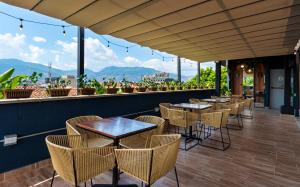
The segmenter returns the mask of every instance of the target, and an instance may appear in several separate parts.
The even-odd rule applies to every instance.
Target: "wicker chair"
[[[151,137],[150,146],[148,149],[116,149],[115,152],[116,157],[118,166],[121,171],[141,181],[150,187],[156,181],[160,178],[166,175],[170,170],[174,169],[176,177],[177,182],[177,186],[179,187],[179,183],[175,164],[177,159],[178,151],[180,140],[181,135],[177,134],[170,134],[166,135],[155,135]]]
[[[81,122],[90,121],[98,121],[102,119],[101,117],[97,116],[80,116],[78,117],[72,118],[66,121],[66,127],[68,136],[69,135],[81,135],[83,140],[86,147],[102,147],[110,145],[113,143],[113,140],[108,139],[102,136],[92,132],[79,128],[75,125]]]
[[[244,102],[244,110],[245,108],[244,112],[248,111],[249,113],[249,115],[247,115],[243,114],[242,116],[243,118],[252,119],[253,117],[254,100],[253,98],[250,98],[246,99],[242,102]]]
[[[222,110],[217,110],[213,112],[209,113],[205,113],[201,115],[201,128],[199,138],[201,138],[202,130],[203,128],[204,130],[204,136],[203,140],[200,145],[207,147],[208,147],[225,151],[225,150],[229,148],[231,144],[231,141],[228,128],[227,126],[229,114],[230,114],[230,109],[220,109]],[[216,131],[218,130],[220,131],[221,139],[222,140],[216,139],[212,139],[211,136],[211,132],[207,132],[207,136],[205,136],[205,126],[209,127],[207,129],[211,130],[212,129]],[[205,144],[205,139],[207,139],[213,141],[222,143],[222,148],[210,146]],[[222,129],[225,128],[226,128],[227,132],[228,142],[225,141]]]
[[[196,146],[197,145],[199,140],[194,144],[190,145],[192,146],[187,147],[187,143],[189,143],[191,139],[195,139],[190,135],[194,132],[197,132],[196,137],[198,136],[198,132],[197,125],[200,120],[200,116],[199,113],[186,111],[182,110],[173,109],[169,109],[169,121],[170,125],[177,127],[178,131],[177,133],[179,133],[179,129],[182,128],[184,129],[184,134],[185,138],[184,143],[184,150],[186,150],[186,151]],[[192,130],[190,129],[194,127],[196,129],[191,132],[188,132],[189,129],[190,131]]]
[[[126,138],[121,139],[120,144],[122,147],[129,148],[145,148],[149,147],[150,141],[152,135],[159,135],[163,134],[164,131],[165,121],[164,119],[156,116],[150,116],[144,115],[146,116],[140,116],[136,118],[136,120],[154,124],[158,125],[157,126],[157,128],[151,131],[144,132],[136,135],[130,136]]]
[[[234,129],[239,130],[243,129],[243,124],[242,113],[244,109],[244,103],[242,102],[238,102],[233,104],[228,105],[228,109],[230,109],[230,115],[231,117],[236,119],[237,120],[237,124],[235,125],[231,124],[230,127],[230,129]]]
[[[81,140],[81,136],[75,135],[71,136],[63,135],[59,135],[55,136],[46,136],[46,142],[51,158],[52,163],[54,170],[53,176],[51,182],[52,187],[56,173],[62,178],[66,181],[73,185],[77,186],[81,183],[85,183],[91,179],[91,186],[92,184],[92,178],[107,170],[112,169],[115,165],[114,147],[105,147],[87,148],[83,145]]]

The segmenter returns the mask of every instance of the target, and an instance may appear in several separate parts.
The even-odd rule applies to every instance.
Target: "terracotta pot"
[[[122,92],[125,93],[133,93],[134,88],[130,87],[126,88],[122,88]]]
[[[157,87],[150,87],[149,90],[152,91],[157,91]]]
[[[161,87],[160,90],[162,91],[166,91],[167,89],[167,87]]]
[[[4,95],[6,99],[10,99],[25,98],[29,98],[34,90],[35,89],[7,89],[5,90],[4,91]]]
[[[71,89],[63,88],[51,88],[53,89],[48,89],[48,92],[51,97],[55,97],[68,96]]]
[[[83,89],[79,89],[79,94],[82,95],[94,95],[96,90],[95,88],[81,88]]]
[[[116,94],[118,92],[119,88],[106,88],[106,93],[109,94]]]
[[[182,90],[182,87],[177,87],[177,90]]]
[[[147,88],[145,87],[138,87],[135,89],[139,92],[145,92]]]
[[[169,87],[169,90],[175,90],[175,87]]]
[[[194,85],[193,89],[197,89],[199,87],[195,86]]]

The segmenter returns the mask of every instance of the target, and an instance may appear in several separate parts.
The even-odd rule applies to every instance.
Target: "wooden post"
[[[78,27],[78,45],[77,49],[78,47],[77,56],[77,77],[79,77],[79,76],[84,74],[84,28],[82,27]]]
[[[215,82],[216,96],[220,96],[221,92],[221,61],[217,61],[216,63],[216,67],[215,71],[216,75]]]

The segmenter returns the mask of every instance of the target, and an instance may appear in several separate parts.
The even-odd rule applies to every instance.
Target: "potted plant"
[[[48,94],[52,97],[68,96],[71,89],[67,88],[65,88],[71,84],[71,81],[70,80],[66,81],[62,79],[59,79],[50,84],[47,90]]]
[[[189,82],[185,82],[183,85],[184,89],[186,90],[190,90],[191,88],[191,84],[193,83]]]
[[[107,81],[105,81],[105,78],[103,78],[105,87],[106,89],[106,93],[109,94],[116,94],[118,92],[119,88],[117,88],[117,81],[116,83],[115,78],[112,78]]]
[[[176,82],[175,81],[171,81],[169,84],[169,90],[175,90],[176,84]]]
[[[104,94],[105,92],[105,88],[104,84],[99,82],[95,79],[94,78],[91,82],[92,87],[94,87],[96,92],[96,94]]]
[[[121,82],[121,89],[123,93],[133,93],[134,88],[133,88],[131,84],[133,84],[131,82],[124,78]]]
[[[94,95],[96,90],[93,86],[91,80],[87,79],[87,75],[85,73],[84,75],[80,75],[80,77],[78,79],[78,83],[79,89],[78,91],[80,95]]]
[[[157,91],[157,83],[150,79],[145,79],[147,80],[144,80],[147,85],[148,90],[151,91]]]
[[[5,81],[1,87],[3,88],[3,93],[5,98],[9,99],[24,98],[29,98],[34,90],[35,89],[31,87],[33,86],[37,83],[39,79],[42,75],[41,73],[33,72],[32,75],[29,76],[25,75],[21,75],[9,78],[9,79]]]
[[[166,91],[167,89],[167,84],[165,82],[161,82],[159,85],[159,89],[162,91]]]
[[[183,88],[183,84],[181,82],[177,82],[176,87],[177,90],[182,90]]]
[[[136,84],[138,85],[136,88],[137,91],[140,92],[145,92],[147,88],[146,84],[144,84],[146,83],[142,81]]]

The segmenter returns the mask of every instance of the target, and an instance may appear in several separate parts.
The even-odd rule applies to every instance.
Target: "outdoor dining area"
[[[113,173],[111,186],[120,186],[117,181],[124,175],[128,175],[140,181],[142,185],[150,186],[171,171],[175,173],[177,186],[180,184],[176,168],[176,164],[179,148],[188,151],[196,146],[202,146],[217,149],[224,151],[230,147],[231,143],[230,135],[228,127],[229,118],[236,118],[237,122],[231,125],[240,130],[243,128],[243,117],[244,111],[248,111],[252,113],[254,103],[252,99],[235,99],[214,97],[211,99],[199,99],[191,98],[189,103],[181,103],[177,104],[165,103],[159,104],[161,116],[144,115],[131,119],[122,117],[104,118],[94,115],[80,116],[72,118],[66,121],[67,135],[51,135],[46,137],[46,141],[54,170],[50,186],[55,184],[55,176],[57,175],[69,183],[75,186],[89,182],[91,186],[101,186],[93,183],[93,178],[105,171],[112,170]],[[207,140],[217,142],[212,145],[206,144]],[[138,186],[134,184],[120,185],[123,186]],[[219,130],[219,135],[215,132]]]
[[[85,30],[89,30],[99,35],[108,35],[128,41],[150,49],[175,55],[177,60],[177,83],[182,84],[182,58],[193,60],[197,65],[197,75],[193,78],[197,86],[192,89],[184,89],[111,94],[12,99],[0,99],[0,187],[43,187],[88,186],[99,187],[116,186],[133,187],[196,187],[201,186],[210,187],[257,186],[300,187],[300,136],[299,121],[300,23],[300,2],[295,0],[267,0],[263,1],[251,0],[244,1],[230,0],[103,0],[63,0],[59,1],[45,0],[2,0],[3,3],[51,17],[76,27],[77,31],[77,78],[85,75],[85,63],[90,59],[85,59]],[[200,87],[202,62],[214,62],[215,81],[213,89],[204,89]],[[23,29],[28,22],[22,18],[14,17]],[[242,86],[246,79],[252,76],[252,85]],[[57,25],[65,33],[65,26]],[[225,75],[221,72],[223,67],[227,68]],[[228,88],[225,95],[222,91],[225,86]],[[221,79],[227,85],[221,84]],[[106,46],[111,47],[109,41]]]

